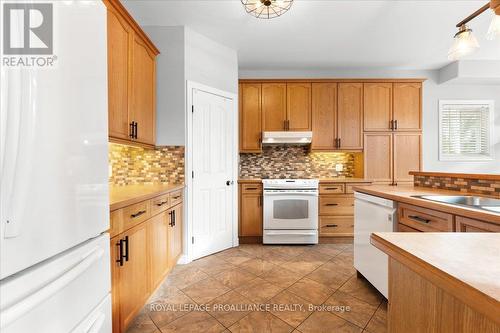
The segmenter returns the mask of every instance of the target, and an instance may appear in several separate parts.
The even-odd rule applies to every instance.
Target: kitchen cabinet
[[[261,143],[262,131],[262,118],[261,105],[262,85],[259,83],[243,83],[239,85],[239,99],[240,105],[239,110],[240,124],[240,152],[260,152],[262,149]]]
[[[421,140],[421,133],[403,133],[381,132],[373,132],[371,133],[365,133],[364,164],[365,178],[373,180],[373,182],[381,184],[391,184],[395,185],[403,183],[411,183],[413,180],[413,176],[409,175],[409,171],[419,171],[421,168],[421,157],[422,153]]]
[[[337,83],[312,83],[312,130],[313,134],[311,146],[311,150],[336,150],[337,148]]]
[[[407,82],[409,83],[393,83],[393,118],[395,122],[395,130],[400,131],[410,131],[421,130],[421,107],[422,83]]]
[[[421,130],[421,104],[422,86],[421,82],[402,82],[386,83],[383,82],[379,83],[364,83],[364,131],[417,131]]]
[[[338,148],[346,150],[359,150],[363,149],[363,85],[360,83],[338,83],[338,103],[337,126]]]
[[[262,95],[261,104],[263,121],[262,119],[262,127],[263,131],[282,131],[286,130],[287,111],[286,106],[287,101],[286,96],[286,83],[262,83]]]
[[[287,109],[286,130],[293,131],[311,131],[311,83],[287,83]]]
[[[240,197],[239,226],[239,237],[262,237],[263,227],[263,195],[262,184],[258,183],[253,183],[249,184],[240,184],[239,187]]]
[[[392,110],[393,105],[392,100],[393,91],[392,88],[392,83],[364,83],[364,131],[387,131],[391,130]]]
[[[121,143],[128,143],[150,147],[155,146],[156,82],[155,58],[160,53],[151,41],[118,0],[103,0],[107,8],[108,60],[108,123],[110,141]]]
[[[115,289],[116,294],[112,296],[117,298],[118,302],[117,306],[120,325],[119,327],[125,328],[131,323],[135,316],[142,308],[150,294],[150,280],[148,274],[144,274],[149,270],[148,224],[143,223],[136,226],[111,240],[117,248],[115,252],[116,256],[112,258],[112,265],[116,265],[113,271],[114,279],[118,284]],[[119,328],[113,331],[120,332]]]
[[[398,223],[420,231],[427,232],[451,232],[455,230],[454,219],[454,215],[421,207],[402,203],[398,203]]]
[[[112,290],[113,318],[113,332],[124,332],[152,294],[161,283],[170,270],[174,267],[182,252],[183,237],[182,228],[183,213],[182,208],[182,190],[173,190],[172,192],[159,195],[149,200],[142,201],[111,211],[110,216],[110,233]]]
[[[490,223],[483,221],[473,219],[459,216],[455,216],[455,226],[457,232],[500,232],[500,225]]]
[[[170,268],[174,267],[177,261],[182,253],[182,243],[183,208],[183,204],[178,204],[169,211],[169,215],[170,219],[169,224],[168,240],[169,246],[168,260],[168,264]]]

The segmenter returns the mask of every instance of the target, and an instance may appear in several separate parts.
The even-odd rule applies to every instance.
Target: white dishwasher
[[[386,254],[370,244],[370,235],[375,232],[391,232],[395,231],[396,222],[396,203],[387,199],[358,192],[354,192],[355,202],[354,243],[354,267],[360,273],[381,293],[387,298],[388,296],[388,258]]]

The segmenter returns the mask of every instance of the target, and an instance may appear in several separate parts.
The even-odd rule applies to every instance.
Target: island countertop
[[[476,194],[470,194],[462,192],[437,189],[407,185],[390,186],[388,185],[373,185],[369,186],[355,186],[354,191],[360,192],[376,196],[395,201],[422,207],[470,218],[489,222],[491,223],[500,224],[500,214],[479,209],[471,208],[449,204],[442,203],[414,197],[417,195],[478,195]]]
[[[374,233],[371,237],[371,243],[397,261],[401,263],[466,304],[496,321],[500,322],[500,276],[500,233]]]
[[[109,191],[110,207],[110,211],[122,208],[139,202],[153,198],[157,196],[175,191],[184,188],[184,184],[179,184],[175,185],[171,184],[153,184],[151,185],[134,185],[114,186],[110,186]]]

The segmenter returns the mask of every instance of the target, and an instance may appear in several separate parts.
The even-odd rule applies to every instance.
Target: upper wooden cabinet
[[[108,92],[109,136],[111,141],[139,144],[149,146],[155,146],[156,85],[155,58],[159,51],[150,40],[118,0],[104,0],[107,10],[108,58]]]
[[[240,144],[240,152],[261,152],[262,119],[261,104],[262,85],[259,83],[243,83],[239,85],[239,96],[240,110],[239,114],[240,120],[239,128]]]
[[[394,83],[393,88],[393,118],[395,122],[395,130],[402,131],[421,130],[421,105],[422,83]]]
[[[393,148],[394,156],[393,160],[394,166],[394,184],[406,182],[411,183],[413,182],[413,176],[408,173],[411,171],[421,171],[421,158],[422,152],[421,133],[393,133]]]
[[[392,110],[392,83],[364,83],[364,131],[384,131],[391,130]]]
[[[312,83],[312,130],[313,134],[311,148],[313,150],[332,150],[337,149],[337,83]]]
[[[363,149],[363,85],[360,83],[338,83],[338,103],[337,126],[338,148],[348,150],[354,150]]]
[[[286,121],[287,113],[286,106],[287,102],[286,93],[286,83],[262,83],[262,92],[261,107],[263,120],[262,123],[262,127],[263,131],[282,131],[286,130]]]
[[[311,83],[287,83],[287,117],[286,130],[293,131],[311,131]]]

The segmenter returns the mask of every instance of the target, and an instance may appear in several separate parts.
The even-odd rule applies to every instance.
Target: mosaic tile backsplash
[[[171,146],[159,147],[155,149],[148,149],[117,144],[109,143],[109,163],[112,169],[109,181],[110,185],[119,185],[117,186],[136,184],[151,184],[155,183],[178,184],[184,183],[184,146]]]
[[[354,153],[348,153],[316,152],[310,152],[306,146],[264,146],[262,153],[257,154],[253,153],[245,153],[240,154],[240,178],[321,178],[350,177],[354,177]],[[343,171],[339,172],[335,171],[335,164],[343,164]]]
[[[459,191],[466,193],[471,193],[488,195],[500,197],[500,181],[475,179],[466,179],[455,177],[442,177],[432,176],[414,175],[414,185],[417,186]]]

